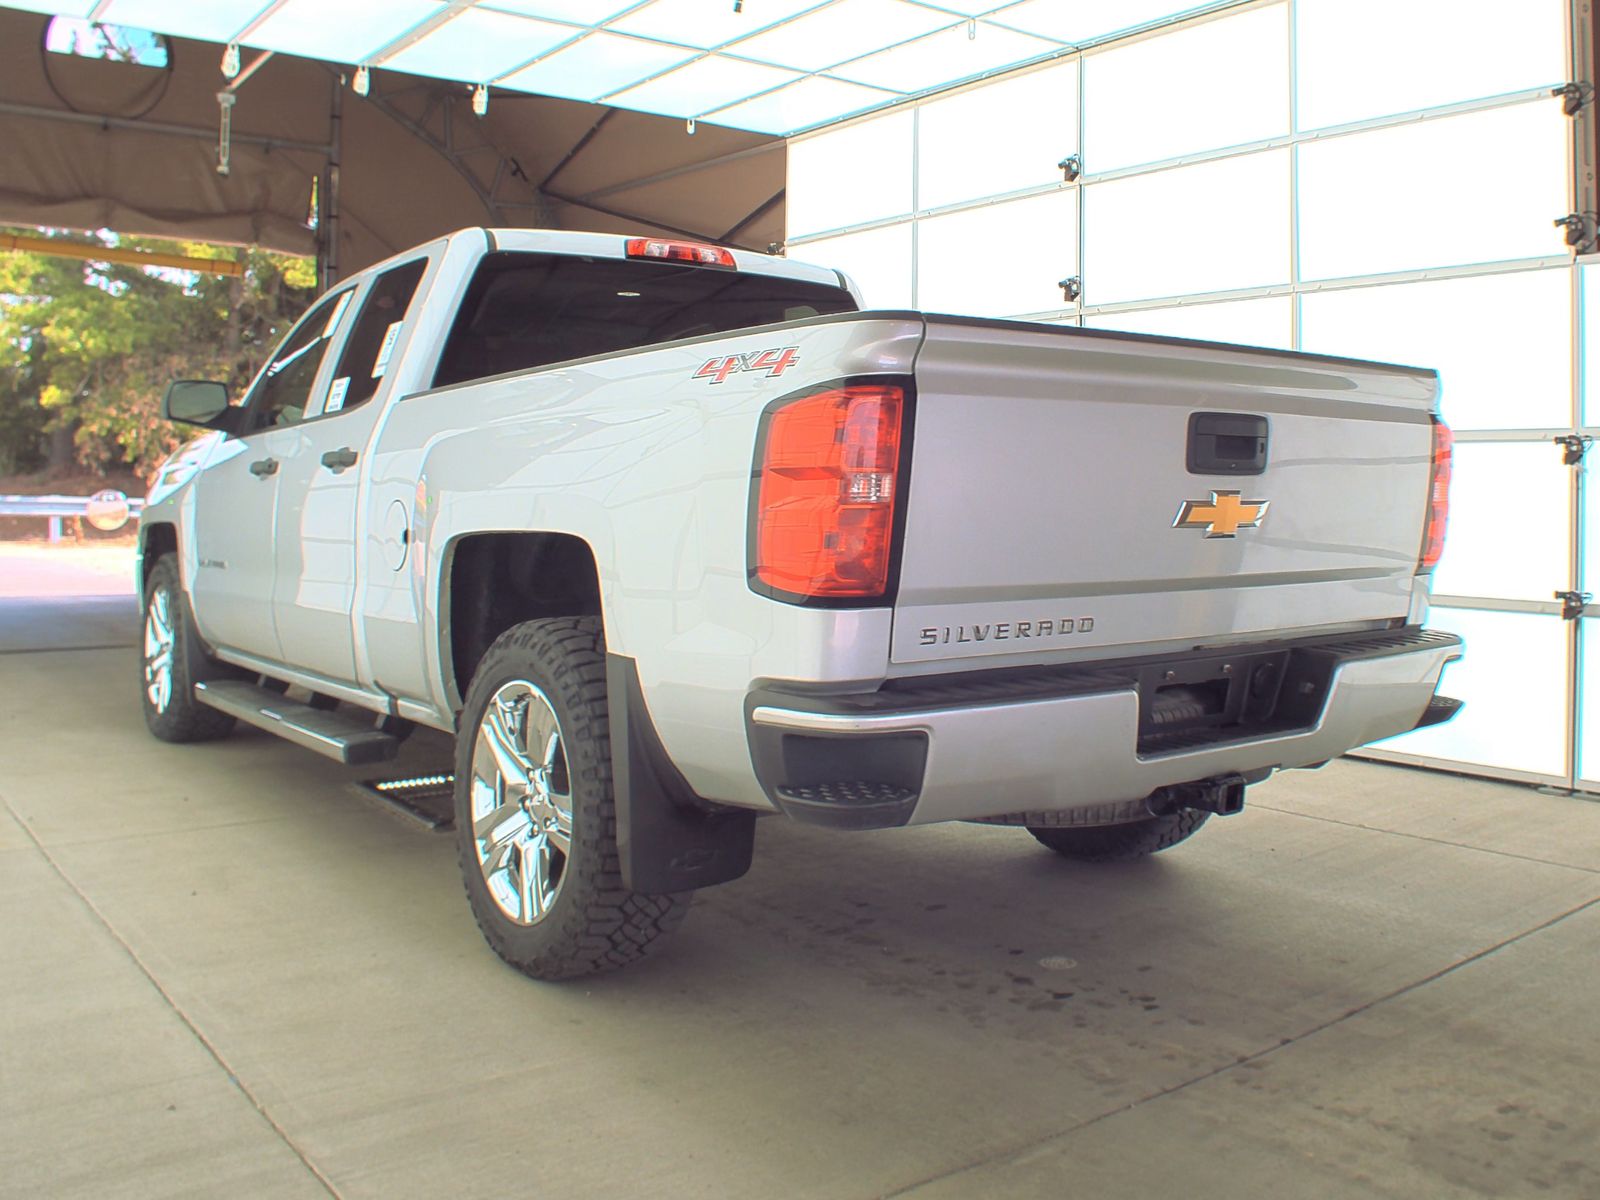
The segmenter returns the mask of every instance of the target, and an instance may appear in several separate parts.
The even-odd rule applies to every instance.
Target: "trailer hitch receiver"
[[[1146,807],[1155,816],[1169,815],[1183,809],[1194,809],[1224,816],[1237,814],[1243,810],[1247,780],[1241,774],[1231,774],[1159,788],[1146,799]]]

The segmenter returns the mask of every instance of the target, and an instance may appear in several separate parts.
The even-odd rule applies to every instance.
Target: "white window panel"
[[[1391,272],[1453,264],[1499,261],[1560,253],[1565,246],[1551,219],[1570,210],[1565,183],[1568,128],[1558,103],[1551,100],[1326,139],[1300,146],[1301,277],[1311,279]]]
[[[1566,82],[1564,0],[1353,0],[1297,0],[1299,115],[1300,128],[1311,129]]]
[[[885,115],[788,143],[786,208],[789,238],[910,213],[912,209],[913,116],[909,110]]]
[[[1600,427],[1600,265],[1592,264],[1580,267],[1582,318],[1580,328],[1583,363],[1583,404],[1582,423],[1589,427]]]
[[[530,92],[589,101],[682,64],[695,54],[693,50],[601,32],[593,34],[559,50],[529,67],[498,81],[501,86]]]
[[[1584,546],[1582,558],[1583,576],[1580,589],[1600,598],[1600,450],[1592,447],[1584,459],[1584,509],[1583,524]],[[1595,718],[1600,722],[1600,697],[1597,696]],[[1600,616],[1600,606],[1593,611]],[[1595,680],[1600,686],[1600,675]]]
[[[1085,188],[1085,260],[1083,266],[1085,301],[1098,304],[1138,299],[1221,291],[1288,282],[1289,270],[1289,150],[1275,150],[1094,184]]]
[[[490,81],[573,39],[581,32],[572,26],[486,10],[470,9],[463,11],[419,41],[383,61],[385,68],[417,74],[469,81]]]
[[[1285,296],[1235,301],[1195,304],[1158,309],[1091,315],[1087,322],[1096,328],[1244,345],[1291,349],[1293,344],[1292,298]]]
[[[337,62],[361,61],[440,11],[443,6],[434,0],[341,0],[336,20],[331,19],[327,0],[288,0],[249,35],[248,44],[275,51]]]
[[[1306,294],[1302,299],[1302,348],[1311,351],[1438,369],[1441,377],[1443,417],[1455,429],[1547,428],[1567,425],[1571,412],[1571,366],[1570,273],[1557,269]]]
[[[1571,566],[1570,470],[1562,465],[1558,451],[1549,443],[1457,443],[1455,447],[1445,551],[1432,579],[1435,594],[1550,602],[1554,590],[1566,588]]]
[[[751,35],[798,14],[817,7],[821,0],[762,0],[744,5],[742,11],[735,12],[733,4],[709,3],[705,0],[655,0],[613,21],[608,27],[616,31],[704,49],[718,46]]]
[[[923,105],[918,115],[918,208],[927,209],[1063,180],[1059,162],[1077,152],[1077,64],[1073,62],[989,83]]]
[[[267,7],[264,0],[210,0],[205,5],[174,4],[172,0],[114,0],[100,18],[110,23],[216,42],[229,42]],[[90,0],[80,6],[91,11],[95,4]],[[61,6],[65,12],[71,6]]]
[[[917,306],[925,311],[980,316],[1011,316],[1062,308],[1065,303],[1059,280],[1077,274],[1077,199],[1072,189],[948,214],[918,222],[917,239]]]
[[[819,76],[810,76],[777,90],[707,114],[708,121],[747,130],[780,134],[823,124],[898,99],[898,94]]]
[[[844,271],[853,280],[862,294],[864,309],[902,309],[912,307],[912,225],[908,223],[809,242],[793,248],[790,258]]]
[[[1288,5],[1281,4],[1184,28],[1086,56],[1084,63],[1084,164],[1093,173],[1269,138],[1289,132]]]
[[[1177,15],[1203,6],[1193,0],[1026,0],[993,14],[993,21],[1042,37],[1054,38],[1070,44],[1082,44]]]
[[[1565,736],[1569,718],[1567,672],[1569,624],[1554,616],[1501,613],[1434,607],[1429,614],[1428,626],[1460,634],[1466,644],[1466,657],[1447,667],[1438,691],[1465,702],[1465,708],[1452,721],[1376,743],[1382,749],[1548,775],[1564,775],[1566,768]]]
[[[931,5],[964,16],[980,16],[1003,7],[1015,0],[924,0]]]
[[[912,42],[836,67],[829,73],[838,77],[871,86],[906,92],[945,85],[1051,54],[1062,48],[1057,42],[1032,37],[978,21],[975,37],[969,37],[966,24],[920,38]]]
[[[1586,790],[1600,791],[1600,615],[1583,618],[1579,626],[1582,648],[1578,696],[1580,709],[1578,776]]]
[[[728,53],[810,71],[819,70],[847,60],[867,55],[956,23],[958,16],[898,0],[837,0],[833,4],[726,47]]]
[[[514,12],[522,15],[561,21],[582,25],[601,22],[632,6],[637,0],[479,0],[479,8]]]
[[[608,97],[609,101],[621,106],[670,116],[695,117],[794,81],[800,77],[799,73],[775,67],[712,55],[694,61],[641,85]]]

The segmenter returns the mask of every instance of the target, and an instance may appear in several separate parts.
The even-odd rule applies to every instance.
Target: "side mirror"
[[[229,410],[227,386],[219,381],[174,381],[168,388],[161,405],[162,418],[214,429],[226,428],[227,421],[221,420]]]

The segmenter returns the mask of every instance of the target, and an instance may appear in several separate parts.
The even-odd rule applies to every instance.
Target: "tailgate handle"
[[[1190,473],[1212,475],[1258,475],[1264,473],[1267,461],[1268,421],[1264,416],[1246,414],[1196,412],[1189,417],[1187,452],[1187,468]]]

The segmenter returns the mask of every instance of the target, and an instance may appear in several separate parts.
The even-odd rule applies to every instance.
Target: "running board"
[[[320,709],[286,699],[284,695],[248,682],[219,680],[196,683],[193,690],[197,701],[309,749],[346,764],[367,764],[395,759],[400,740],[359,717],[335,710]]]

